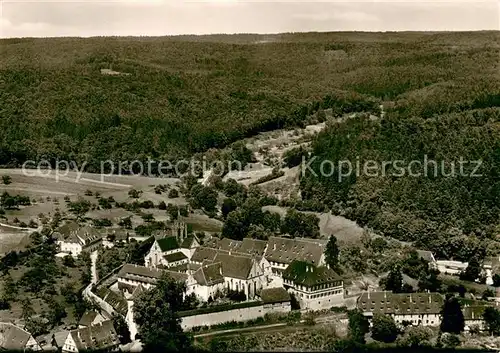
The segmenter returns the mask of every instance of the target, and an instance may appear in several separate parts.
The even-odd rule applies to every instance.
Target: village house
[[[393,293],[389,291],[381,292],[364,292],[358,299],[357,306],[370,321],[374,314],[378,313],[388,315],[394,318],[395,322],[399,324],[406,322],[413,325],[432,326],[439,326],[441,319],[440,314],[443,303],[443,297],[438,293]]]
[[[0,322],[0,350],[15,351],[39,351],[42,349],[38,342],[34,338],[30,333],[19,327],[11,323]]]
[[[78,323],[78,328],[81,328],[96,325],[102,322],[108,320],[101,313],[94,311],[88,311],[84,313],[84,314],[81,318]]]
[[[436,262],[436,266],[440,273],[445,274],[454,275],[458,275],[462,272],[467,268],[468,264],[467,262],[454,261],[450,260],[437,260]]]
[[[316,266],[307,262],[303,261],[294,260],[285,270],[282,275],[284,286],[290,294],[294,295],[300,305],[301,309],[312,310],[318,310],[327,309],[336,306],[342,306],[344,303],[344,294],[343,281],[337,273],[331,269],[325,266]]]
[[[465,324],[464,330],[467,332],[471,330],[471,328],[477,327],[481,331],[485,330],[486,328],[485,322],[483,316],[484,311],[487,306],[481,305],[473,305],[469,306],[467,305],[462,308]]]
[[[120,270],[117,275],[117,285],[118,289],[132,293],[135,288],[140,285],[146,289],[148,289],[156,283],[163,273],[166,273],[176,280],[185,282],[187,279],[187,275],[182,273],[142,266],[134,264],[125,264]]]
[[[437,265],[436,260],[432,252],[431,251],[423,250],[417,250],[418,257],[428,262],[429,264],[429,268],[437,268]]]
[[[101,247],[103,243],[103,236],[97,228],[87,225],[82,227],[78,226],[75,222],[71,222],[60,228],[53,233],[61,252],[70,254],[74,257],[76,257],[84,251],[91,252]]]
[[[90,326],[70,331],[66,339],[62,349],[63,352],[78,352],[94,350],[109,351],[117,349],[119,345],[119,341],[118,336],[114,328],[111,320],[108,320],[93,326]]]

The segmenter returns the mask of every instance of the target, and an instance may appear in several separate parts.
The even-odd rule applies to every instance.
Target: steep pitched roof
[[[194,252],[192,256],[191,257],[191,261],[196,262],[202,263],[204,260],[208,260],[213,261],[213,260],[217,254],[217,250],[211,248],[205,247],[198,247]]]
[[[223,238],[219,243],[219,249],[230,251],[238,251],[242,244],[242,241],[233,240],[228,238]]]
[[[266,246],[267,248],[267,243],[266,241],[248,238],[244,238],[241,247],[239,248],[239,252],[247,253],[249,254],[262,256],[265,252]]]
[[[260,298],[266,303],[270,303],[268,304],[275,303],[288,302],[292,300],[289,293],[282,287],[278,287],[276,288],[272,288],[262,289],[260,293]]]
[[[211,285],[224,282],[224,277],[221,272],[222,272],[221,263],[215,263],[206,265],[199,268],[193,275],[194,279],[196,280],[198,284],[211,286]]]
[[[86,225],[76,230],[76,234],[78,238],[84,241],[85,245],[87,245],[93,243],[102,239],[103,235],[99,230],[92,226],[90,226]]]
[[[179,251],[180,252],[177,252],[166,255],[163,256],[165,260],[169,263],[175,262],[187,259],[187,256],[183,253]]]
[[[161,277],[162,271],[157,269],[147,267],[134,264],[125,264],[119,271],[117,276],[120,277],[133,276],[137,276],[157,279]]]
[[[86,350],[93,350],[110,348],[119,344],[118,336],[114,328],[111,320],[108,320],[96,325],[70,331],[70,333],[79,351]]]
[[[163,252],[171,250],[179,249],[179,245],[177,241],[176,237],[171,236],[159,239],[156,240],[160,248]]]
[[[254,261],[252,258],[240,256],[218,253],[214,259],[214,263],[220,262],[222,267],[222,274],[226,277],[245,279],[249,277],[252,266]]]
[[[80,226],[79,225],[76,221],[66,221],[63,225],[59,226],[54,232],[54,236],[59,240],[62,240],[69,237],[70,236],[72,232],[76,231]]]
[[[198,270],[201,266],[201,265],[193,263],[185,263],[183,264],[170,267],[169,266],[169,270],[175,272],[179,272],[184,273],[188,271],[194,271]]]
[[[0,349],[11,350],[18,350],[23,351],[27,343],[31,336],[31,334],[19,327],[11,323],[0,323]]]
[[[283,278],[291,281],[296,284],[311,287],[334,282],[341,280],[341,277],[334,271],[325,266],[317,267],[307,262],[294,260],[285,270],[283,273]]]
[[[140,283],[135,289],[132,294],[131,298],[134,299],[136,299],[140,294],[144,292],[145,289],[144,288]]]
[[[195,241],[199,243],[199,241],[195,235],[191,235],[187,237],[182,241],[181,248],[187,249],[191,249],[191,248],[195,242]]]
[[[325,242],[317,240],[298,238],[293,239],[280,237],[270,237],[268,243],[265,253],[265,258],[269,261],[288,264],[295,260],[306,261],[316,265],[318,265],[325,248]]]
[[[147,283],[155,283],[157,279],[159,279],[163,273],[166,273],[176,281],[184,281],[188,278],[186,274],[177,272],[146,267],[133,264],[125,264],[120,270],[117,276],[118,277],[140,281]]]
[[[95,311],[88,311],[84,313],[84,314],[81,318],[78,323],[78,325],[85,326],[90,326],[94,320],[98,315],[99,314]]]
[[[381,292],[365,292],[359,297],[357,305],[362,311],[367,312],[389,314],[436,314],[440,312],[443,304],[443,297],[438,293],[403,293]]]
[[[463,308],[462,307],[463,315],[465,320],[483,320],[483,316],[484,310],[488,307],[483,305],[482,305],[480,306],[467,306]]]
[[[418,256],[428,262],[432,262],[431,263],[435,261],[435,259],[432,252],[431,251],[421,250],[417,250],[417,252]]]
[[[117,312],[125,316],[128,310],[128,306],[126,298],[120,293],[116,293],[108,288],[104,287],[97,290],[96,294],[107,303]]]
[[[233,240],[228,238],[219,239],[219,238],[214,237],[210,239],[210,240],[206,242],[205,246],[208,247],[219,250],[232,251],[238,251],[242,244],[242,241]]]

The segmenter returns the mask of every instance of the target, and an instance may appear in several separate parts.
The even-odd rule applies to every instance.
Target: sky
[[[271,1],[255,0],[249,1],[227,0],[116,0],[106,1],[86,0],[74,1],[62,0],[42,1],[0,0],[0,37],[6,38],[13,37],[104,36],[112,35],[129,36],[154,36],[186,34],[233,33],[266,33],[324,31],[445,31],[500,30],[500,0],[435,0],[427,2],[412,0],[372,1],[320,1],[316,0],[302,1]]]

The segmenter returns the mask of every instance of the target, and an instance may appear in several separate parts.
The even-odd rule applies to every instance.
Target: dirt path
[[[15,226],[0,222],[0,227],[10,228],[18,230],[26,231],[31,233],[39,230],[38,228],[35,229],[23,227]]]

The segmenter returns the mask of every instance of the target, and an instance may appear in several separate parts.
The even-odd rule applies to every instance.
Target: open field
[[[0,254],[3,254],[15,249],[22,248],[24,245],[29,243],[29,233],[25,231],[20,230],[9,227],[0,226]]]
[[[305,211],[304,213],[310,213],[318,216],[319,220],[320,233],[322,237],[327,238],[331,235],[335,235],[339,241],[347,243],[355,243],[359,241],[363,233],[363,229],[354,222],[340,216],[335,216],[330,213],[322,213]],[[271,212],[278,213],[282,217],[286,216],[287,209],[286,207],[274,206],[264,206],[263,209]]]

